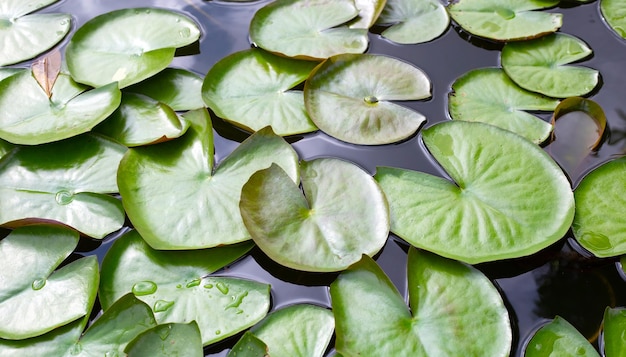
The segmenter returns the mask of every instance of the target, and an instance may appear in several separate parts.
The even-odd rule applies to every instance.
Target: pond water
[[[564,317],[588,338],[596,343],[605,306],[626,306],[626,282],[616,259],[597,259],[582,251],[569,232],[560,242],[530,257],[506,261],[477,265],[499,288],[509,309],[513,325],[515,339],[511,356],[521,356],[525,343],[536,328],[556,315]],[[555,141],[547,149],[563,167],[574,186],[591,169],[613,158],[623,155],[626,149],[626,73],[623,69],[626,61],[626,42],[612,33],[601,18],[597,1],[589,4],[550,9],[564,14],[564,24],[561,31],[582,38],[594,51],[593,57],[580,64],[600,70],[602,84],[591,96],[605,111],[608,121],[606,137],[598,151],[592,154],[585,148],[585,132],[596,127],[575,121],[557,126]],[[144,6],[158,6],[182,11],[192,17],[202,26],[203,34],[197,47],[188,49],[188,55],[177,57],[171,66],[186,68],[204,76],[215,62],[230,53],[249,48],[248,25],[254,12],[269,1],[236,2],[188,0],[64,0],[44,10],[48,12],[70,12],[75,18],[73,30],[94,16],[114,9]],[[434,83],[432,99],[405,104],[427,116],[425,127],[449,119],[446,111],[447,95],[454,80],[471,69],[499,65],[500,45],[477,39],[452,26],[443,36],[429,43],[416,45],[395,45],[371,31],[369,52],[391,55],[412,63],[424,70]],[[443,176],[442,171],[430,158],[418,135],[398,144],[371,147],[346,144],[319,132],[290,138],[301,158],[337,157],[352,161],[373,174],[377,165],[412,169]],[[278,266],[256,248],[253,253],[220,273],[258,280],[272,285],[273,309],[302,301],[330,307],[328,287],[337,274],[316,274],[299,272]],[[406,243],[392,236],[376,261],[406,297]],[[230,153],[247,134],[215,118],[216,158],[220,160]],[[79,253],[85,255],[96,254],[101,259],[116,236],[112,235],[102,242],[84,241],[79,245]],[[207,356],[224,356],[239,336],[205,349]],[[577,163],[573,164],[566,157],[576,152]]]

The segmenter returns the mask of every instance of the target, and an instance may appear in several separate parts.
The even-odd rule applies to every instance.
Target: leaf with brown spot
[[[35,61],[31,66],[33,75],[48,97],[51,98],[52,94],[52,89],[60,72],[62,61],[61,53],[57,50],[54,50],[47,55]]]

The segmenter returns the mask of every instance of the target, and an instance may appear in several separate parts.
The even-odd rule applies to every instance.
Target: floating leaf
[[[158,8],[132,8],[113,11],[91,19],[76,31],[66,48],[66,60],[72,77],[78,82],[97,87],[118,81],[120,88],[139,82],[165,69],[173,59],[176,48],[188,45],[199,39],[200,31],[196,23],[188,17],[180,13]]]
[[[599,78],[598,71],[590,68],[578,66],[567,66],[567,64],[581,60],[590,56],[593,52],[584,42],[574,36],[558,33],[542,37],[531,41],[515,42],[508,43],[503,47],[501,55],[502,66],[507,75],[522,88],[549,96],[559,98],[584,95],[590,92],[597,86]]]
[[[257,245],[273,260],[285,266],[300,270],[322,272],[343,270],[360,259],[362,254],[372,255],[378,252],[386,242],[389,230],[388,209],[384,195],[370,175],[351,163],[337,159],[324,158],[310,161],[301,161],[300,168],[302,192],[292,178],[276,165],[253,174],[242,189],[240,207],[244,224]]]
[[[126,346],[125,351],[129,357],[158,356],[173,356],[200,357],[204,356],[199,330],[196,322],[193,321],[187,324],[177,323],[164,324],[156,326],[144,332],[138,336]]]
[[[378,167],[376,177],[389,201],[391,221],[391,231],[415,246],[448,257],[474,264],[481,262],[525,256],[536,252],[552,244],[564,236],[571,224],[574,214],[574,201],[569,182],[561,170],[547,154],[536,145],[513,133],[487,124],[461,121],[451,121],[438,124],[422,132],[424,144],[453,181],[419,172],[393,168]]]
[[[95,256],[80,259],[54,271],[74,249],[78,242],[78,234],[66,228],[50,226],[30,226],[16,229],[0,242],[0,267],[3,277],[0,281],[0,315],[3,321],[0,327],[0,338],[11,339],[23,339],[38,336],[77,319],[89,313],[96,297],[98,282],[98,264]]]
[[[359,12],[352,0],[284,0],[271,2],[257,11],[251,21],[249,33],[252,40],[256,45],[268,51],[273,52],[289,57],[294,57],[304,59],[322,59],[342,53],[363,53],[367,48],[368,44],[367,29],[361,28],[350,28],[344,24],[357,16]]]
[[[251,49],[235,53],[222,59],[212,67],[205,78],[202,90],[202,95],[205,102],[218,116],[248,131],[255,131],[269,125],[279,135],[289,135],[314,131],[318,129],[311,121],[305,109],[302,91],[289,90],[304,81],[317,63],[286,58],[277,56],[259,49]]]
[[[0,139],[0,158],[1,158],[9,152],[16,146],[6,141]]]
[[[126,148],[108,139],[92,134],[87,134],[67,140],[38,146],[18,147],[5,156],[0,163],[0,225],[14,227],[34,222],[57,222],[71,227],[91,237],[101,238],[123,226],[125,215],[120,201],[107,194],[117,192],[116,173],[118,165]]]
[[[149,247],[135,230],[116,240],[103,261],[100,291],[100,299],[103,307],[106,311],[116,299],[132,291],[137,297],[151,306],[159,323],[186,323],[193,320],[197,322],[201,332],[204,346],[219,341],[251,326],[262,319],[269,309],[269,285],[247,280],[224,277],[213,277],[207,275],[238,258],[252,247],[251,243],[209,249],[184,252],[157,251]]]
[[[562,26],[562,14],[532,11],[556,6],[560,1],[556,0],[503,1],[499,0],[458,0],[448,5],[447,9],[453,20],[469,33],[482,37],[499,41],[505,41],[526,40],[539,37],[557,30]]]
[[[12,64],[33,58],[51,48],[61,41],[69,31],[71,26],[71,16],[67,14],[29,14],[35,11],[58,1],[56,0],[4,0],[0,6],[0,41],[2,45],[2,51],[0,51],[0,66]]]
[[[269,357],[267,347],[263,341],[262,341],[253,334],[247,330],[239,340],[228,353],[227,357]]]
[[[355,5],[359,12],[357,17],[349,23],[349,28],[360,29],[369,29],[376,21],[380,15],[388,0],[355,0]]]
[[[203,81],[201,77],[187,70],[174,68],[166,68],[166,69],[149,78],[127,88],[127,91],[143,94],[167,105],[176,111],[183,111],[199,109],[205,106],[201,94],[201,89]]]
[[[602,336],[604,344],[604,355],[607,357],[622,357],[626,356],[626,340],[624,336],[626,336],[626,307],[613,308],[607,307],[604,314],[603,325],[603,332]]]
[[[601,106],[597,103],[589,99],[578,97],[572,97],[563,100],[556,108],[554,112],[552,124],[555,125],[557,120],[573,112],[580,112],[585,114],[596,124],[597,128],[596,134],[597,138],[593,144],[589,146],[589,150],[596,151],[600,144],[606,128],[606,124],[607,120],[604,112]]]
[[[0,68],[0,81],[1,81],[15,74],[25,71],[25,69],[19,68]]]
[[[33,76],[31,71],[22,71],[0,81],[0,110],[3,114],[0,118],[0,138],[18,144],[35,145],[69,138],[88,131],[111,114],[120,104],[121,94],[116,84],[112,84],[87,91],[87,87],[77,84],[66,74],[60,74],[52,90],[52,97],[48,98],[47,94]]]
[[[336,350],[346,356],[509,356],[512,336],[508,313],[497,290],[481,272],[470,266],[411,248],[408,257],[408,280],[410,311],[402,297],[382,270],[371,258],[365,257],[340,275],[329,287],[336,324]]]
[[[44,57],[34,62],[31,67],[33,75],[42,88],[45,92],[48,98],[51,98],[52,94],[52,89],[61,70],[62,58],[59,51],[54,51]]]
[[[624,0],[600,0],[600,8],[602,15],[609,26],[617,34],[624,39],[626,39],[626,4]]]
[[[526,347],[524,357],[570,356],[600,357],[599,355],[588,341],[571,325],[561,317],[557,316],[553,321],[539,329],[534,335]]]
[[[398,100],[416,100],[430,97],[431,84],[427,76],[419,69],[408,63],[390,57],[379,55],[340,55],[328,59],[315,69],[306,83],[304,92],[306,107],[314,123],[322,130],[333,137],[350,143],[372,145],[393,143],[408,138],[416,132],[425,120],[424,116],[404,107],[390,102]]]
[[[430,41],[438,37],[448,29],[450,21],[447,10],[439,0],[387,0],[384,10],[378,19],[377,24],[382,25],[392,25],[382,32],[382,36],[394,42],[402,44],[416,44]]]
[[[546,140],[552,129],[552,125],[525,111],[552,111],[559,104],[559,100],[548,98],[525,90],[517,86],[500,68],[483,68],[470,71],[457,79],[452,86],[452,91],[448,97],[448,109],[452,119],[468,121],[477,121],[497,126],[514,132],[538,144]]]

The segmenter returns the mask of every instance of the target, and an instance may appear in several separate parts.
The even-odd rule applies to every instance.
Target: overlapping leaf
[[[127,88],[126,91],[147,95],[152,98],[167,105],[176,111],[183,111],[199,109],[205,106],[201,96],[202,78],[194,73],[183,69],[173,68],[166,68],[166,69],[149,78]]]
[[[173,323],[158,325],[140,334],[126,346],[125,351],[129,357],[158,356],[170,356],[199,357],[204,356],[200,333],[197,324],[193,321],[187,324],[177,323]]]
[[[438,37],[446,31],[449,26],[450,21],[448,13],[440,1],[436,0],[388,0],[383,11],[377,21],[378,25],[392,25],[382,32],[382,36],[394,42],[402,44],[416,44],[430,41]]]
[[[593,347],[584,336],[579,333],[574,327],[561,317],[557,316],[553,321],[539,329],[533,336],[526,347],[524,356],[529,357],[547,357],[555,355],[562,356],[572,356],[599,357],[599,355]]]
[[[600,9],[602,14],[604,18],[608,24],[618,35],[624,39],[626,39],[626,2],[623,0],[600,0]]]
[[[348,26],[351,28],[356,28],[369,29],[376,21],[380,15],[386,5],[387,0],[355,0],[355,5],[359,12],[357,17],[351,21]]]
[[[607,357],[622,357],[626,356],[626,341],[624,337],[626,329],[626,308],[622,307],[611,308],[607,307],[604,314],[603,323],[603,334],[602,334],[604,349],[604,355]]]

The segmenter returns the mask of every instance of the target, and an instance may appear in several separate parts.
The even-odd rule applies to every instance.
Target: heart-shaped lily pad
[[[121,202],[108,194],[117,192],[116,176],[117,168],[126,148],[106,138],[92,134],[85,134],[74,138],[38,146],[18,147],[5,156],[0,164],[0,225],[14,227],[34,222],[56,222],[69,226],[90,237],[101,238],[122,227],[125,217]]]
[[[506,41],[525,40],[538,37],[554,32],[562,26],[562,14],[534,11],[555,6],[560,2],[556,0],[538,0],[516,1],[486,0],[458,0],[448,5],[447,9],[453,20],[469,33],[482,37],[499,41]]]
[[[450,116],[455,120],[474,121],[482,122],[500,127],[516,133],[536,143],[540,143],[546,140],[552,131],[552,125],[525,111],[553,111],[559,103],[557,99],[547,98],[541,95],[524,90],[518,86],[499,68],[483,68],[470,71],[457,79],[452,86],[452,91],[448,97],[448,108]]]
[[[0,51],[0,66],[12,64],[33,58],[51,48],[61,41],[69,31],[71,26],[71,14],[30,14],[33,12],[58,1],[56,0],[3,0],[0,6],[0,41],[2,45],[2,51]]]
[[[97,87],[118,81],[120,88],[139,82],[165,69],[173,59],[176,48],[188,45],[199,39],[200,31],[196,23],[188,17],[180,13],[158,8],[130,8],[113,11],[93,18],[76,31],[66,48],[66,61],[72,77],[78,82]]]
[[[626,329],[626,307],[613,308],[607,307],[604,314],[603,325],[603,334],[602,334],[604,349],[604,355],[607,357],[622,357],[626,356],[626,341],[624,337]]]
[[[204,357],[200,333],[196,322],[193,321],[187,324],[171,323],[156,326],[142,333],[138,336],[126,346],[125,351],[129,357],[160,356]]]
[[[257,11],[251,21],[249,30],[252,41],[258,46],[268,51],[277,53],[285,56],[306,59],[322,59],[342,53],[363,53],[367,48],[368,44],[367,29],[361,28],[350,28],[344,24],[357,16],[359,12],[352,0],[284,0],[271,2]]]
[[[336,350],[344,356],[509,356],[512,336],[508,313],[497,290],[481,272],[470,266],[426,252],[411,248],[408,257],[408,282],[410,311],[403,298],[382,270],[373,260],[366,256],[340,275],[330,286],[332,305],[336,326]]]
[[[623,191],[626,186],[626,158],[621,158],[604,164],[587,175],[580,183],[575,191],[576,211],[572,228],[575,237],[583,247],[599,257],[619,256],[626,253],[626,222],[623,215],[626,205],[623,195],[617,193]]]
[[[86,91],[87,87],[76,83],[66,74],[59,75],[52,89],[52,95],[50,99],[29,70],[24,70],[11,76],[0,82],[0,110],[3,114],[0,118],[0,138],[18,144],[35,145],[65,139],[88,131],[111,114],[120,105],[121,93],[115,83],[99,88]]]
[[[0,242],[0,267],[3,277],[0,281],[0,315],[3,321],[0,327],[0,338],[13,339],[23,339],[41,335],[86,315],[90,311],[96,296],[99,277],[97,258],[95,256],[79,259],[55,271],[60,264],[70,255],[76,246],[79,238],[77,233],[66,228],[51,226],[30,226],[16,229]]]
[[[243,279],[208,276],[213,272],[243,255],[252,247],[252,243],[246,243],[209,249],[180,252],[157,251],[149,247],[135,230],[116,240],[107,253],[102,265],[102,275],[99,295],[102,306],[106,311],[115,300],[129,292],[133,292],[137,297],[151,306],[159,323],[187,323],[193,320],[197,322],[201,332],[203,345],[219,341],[251,326],[262,319],[269,309],[269,285]]]
[[[537,331],[528,343],[524,355],[526,357],[572,356],[596,357],[600,356],[586,338],[564,319],[558,316],[553,321],[542,327]]]
[[[368,173],[351,163],[339,159],[324,158],[301,162],[300,169],[302,192],[297,183],[277,165],[255,173],[243,187],[240,205],[243,222],[257,245],[273,260],[285,266],[298,270],[323,272],[343,270],[360,259],[362,254],[373,255],[381,249],[388,237],[389,227],[387,202],[380,188]]]
[[[355,0],[354,2],[356,7],[359,11],[358,16],[349,23],[349,27],[357,29],[359,28],[364,29],[369,29],[376,21],[380,15],[388,0]]]
[[[166,69],[149,78],[127,88],[126,91],[147,95],[152,98],[167,105],[176,111],[185,111],[199,109],[205,106],[201,94],[201,89],[203,81],[201,77],[187,70],[175,68],[166,68]]]
[[[318,129],[311,121],[305,109],[302,91],[289,90],[305,80],[317,63],[280,57],[259,49],[251,49],[238,52],[224,58],[213,66],[205,78],[202,90],[202,95],[205,102],[217,115],[246,130],[255,131],[269,125],[279,135],[289,135],[314,131]]]
[[[250,240],[250,236],[242,222],[238,207],[241,188],[253,173],[276,162],[288,171],[293,179],[297,179],[297,155],[292,147],[268,128],[258,131],[245,141],[214,169],[213,134],[210,119],[206,109],[188,112],[184,117],[191,125],[186,134],[176,140],[151,146],[131,149],[121,162],[118,175],[120,191],[127,214],[135,227],[154,249],[197,249]],[[154,209],[161,206],[166,209]]]
[[[607,23],[618,35],[624,39],[626,39],[626,2],[623,0],[600,0],[600,8],[602,15]]]
[[[305,104],[313,122],[322,130],[333,137],[350,143],[372,145],[393,143],[404,139],[414,134],[425,121],[425,116],[389,101],[417,100],[430,97],[431,83],[425,73],[413,65],[390,57],[379,55],[340,55],[328,59],[315,69],[305,84]]]
[[[567,66],[567,64],[581,60],[591,55],[592,51],[583,41],[573,36],[561,33],[557,33],[529,41],[507,43],[502,49],[501,58],[502,67],[509,77],[521,87],[531,91],[558,98],[584,95],[592,91],[598,83],[599,77],[598,71],[590,68],[579,66]]]
[[[552,244],[564,236],[571,224],[574,214],[574,201],[569,182],[561,170],[549,156],[536,145],[512,132],[482,123],[458,121],[450,121],[435,125],[422,132],[424,144],[453,181],[419,172],[401,169],[380,167],[375,176],[386,195],[390,205],[391,231],[415,246],[448,257],[472,263],[519,257],[531,254]]]
[[[430,41],[438,37],[448,29],[450,21],[448,13],[440,1],[436,0],[388,0],[383,11],[377,21],[377,25],[392,25],[382,32],[382,36],[394,42],[402,44],[416,44]]]

